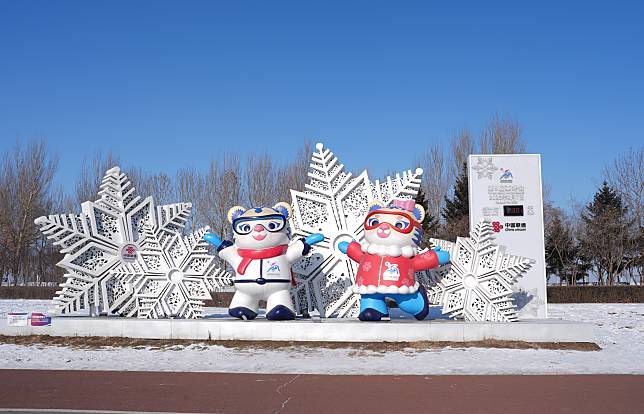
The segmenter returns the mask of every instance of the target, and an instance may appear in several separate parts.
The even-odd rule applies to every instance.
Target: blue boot
[[[389,316],[386,314],[384,314],[374,309],[368,308],[366,309],[365,309],[359,314],[358,319],[361,321],[379,321],[384,317]]]
[[[236,318],[248,320],[252,320],[256,318],[257,317],[257,313],[245,307],[235,307],[237,308],[233,308],[229,309],[229,315]]]
[[[429,313],[429,306],[426,291],[423,285],[420,285],[417,291],[411,294],[399,294],[391,295],[391,298],[395,300],[401,310],[414,316],[418,320],[423,320]]]
[[[283,305],[277,305],[269,311],[266,315],[267,320],[294,320],[296,316],[294,312],[287,307]]]
[[[384,317],[389,316],[387,307],[384,295],[380,294],[362,294],[360,301],[360,312],[358,319],[362,321],[380,321]]]
[[[418,320],[422,320],[426,318],[429,313],[429,305],[426,290],[425,288],[421,283],[418,290],[418,292],[422,299],[424,304],[423,305],[423,309],[418,313],[413,316]]]

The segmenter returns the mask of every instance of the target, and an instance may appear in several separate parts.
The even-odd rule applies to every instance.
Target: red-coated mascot
[[[339,243],[337,248],[359,264],[356,280],[353,290],[361,295],[359,319],[363,321],[379,321],[389,313],[385,300],[386,297],[393,299],[403,311],[411,314],[418,320],[424,319],[429,314],[429,306],[425,288],[416,281],[415,272],[435,268],[450,261],[449,253],[438,248],[419,254],[418,247],[422,239],[422,222],[425,216],[424,208],[410,199],[396,199],[386,208],[381,202],[372,202],[364,223],[365,241],[361,244],[355,241]]]

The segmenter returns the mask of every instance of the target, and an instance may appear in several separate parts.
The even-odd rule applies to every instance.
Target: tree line
[[[45,286],[61,283],[64,272],[55,264],[63,258],[56,248],[41,234],[34,222],[38,216],[60,213],[79,213],[81,203],[96,199],[101,180],[108,169],[120,163],[118,155],[97,153],[91,160],[85,160],[71,191],[65,191],[62,187],[53,185],[58,166],[58,158],[49,151],[44,141],[33,141],[25,144],[19,142],[2,156],[0,167],[0,284]],[[226,213],[232,205],[271,205],[280,200],[290,200],[290,188],[304,188],[311,151],[311,143],[305,142],[285,165],[276,164],[268,153],[251,153],[243,160],[235,154],[224,154],[212,159],[205,170],[190,168],[180,169],[172,176],[165,172],[147,173],[136,167],[123,169],[140,195],[152,195],[157,205],[186,201],[193,203],[193,213],[187,225],[188,230],[208,225],[219,234],[224,234],[228,227]]]
[[[588,204],[574,203],[568,210],[554,204],[549,196],[549,187],[544,187],[544,219],[546,274],[550,283],[573,285],[595,283],[601,285],[610,285],[626,283],[644,285],[644,146],[627,150],[606,166],[601,173],[602,183]],[[470,130],[464,130],[453,136],[448,151],[436,145],[429,148],[416,162],[428,172],[425,178],[422,189],[416,201],[429,206],[429,212],[423,223],[425,237],[437,237],[448,240],[454,240],[459,236],[467,235],[469,230],[469,206],[467,158],[471,154],[501,154],[525,152],[526,145],[518,122],[495,116],[475,140]]]
[[[547,274],[562,283],[574,284],[586,281],[592,273],[602,285],[634,280],[642,285],[644,230],[643,209],[644,180],[643,147],[622,154],[602,172],[603,183],[588,205],[565,209],[552,205],[545,187],[544,210]],[[117,154],[98,154],[84,161],[71,190],[53,184],[59,166],[57,156],[50,151],[44,141],[18,143],[3,155],[0,168],[0,284],[25,285],[52,285],[62,281],[62,270],[55,265],[62,257],[38,230],[33,221],[42,214],[79,212],[81,202],[95,199],[100,182],[106,170],[121,163]],[[305,141],[285,163],[276,163],[268,153],[251,153],[242,158],[235,154],[222,154],[212,159],[206,169],[184,168],[172,174],[165,172],[149,173],[135,167],[124,169],[140,195],[152,195],[157,205],[188,200],[193,203],[193,213],[187,229],[209,225],[216,233],[225,234],[228,228],[226,214],[229,207],[235,205],[271,205],[278,200],[290,200],[290,189],[304,189],[311,152],[311,143]],[[432,145],[416,157],[414,166],[423,167],[423,184],[416,200],[426,206],[428,213],[423,223],[424,236],[455,240],[457,236],[467,236],[469,229],[469,212],[467,158],[470,154],[504,154],[525,152],[526,146],[519,121],[495,114],[480,131],[461,130],[451,136],[448,146]]]

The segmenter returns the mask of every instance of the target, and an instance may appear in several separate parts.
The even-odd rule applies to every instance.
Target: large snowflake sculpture
[[[494,243],[493,228],[489,222],[481,221],[475,225],[468,238],[459,237],[455,243],[443,240],[431,239],[431,243],[451,253],[451,266],[446,268],[444,275],[436,284],[428,289],[429,302],[442,305],[442,312],[454,318],[462,318],[469,321],[517,321],[516,308],[510,295],[514,292],[510,286],[532,266],[532,260],[524,257],[505,254],[502,248]]]
[[[315,246],[313,254],[296,263],[293,267],[298,286],[292,290],[296,306],[300,312],[306,313],[316,308],[322,317],[352,317],[357,315],[359,306],[359,296],[353,293],[350,288],[354,282],[357,266],[336,248],[340,241],[363,240],[363,230],[362,226],[368,203],[375,199],[388,202],[394,197],[415,198],[421,183],[422,169],[404,171],[402,175],[398,174],[393,178],[389,177],[383,182],[371,181],[366,171],[355,177],[344,169],[332,152],[318,143],[312,157],[308,174],[309,180],[304,192],[291,190],[294,213],[290,224],[297,235],[306,236],[312,233],[320,232],[325,235],[325,240]]]
[[[138,253],[148,245],[142,242],[152,234],[167,238],[180,233],[191,213],[191,203],[180,203],[155,207],[152,197],[142,198],[136,194],[133,186],[125,174],[121,172],[118,166],[107,171],[101,183],[96,202],[88,201],[81,205],[81,213],[44,216],[35,220],[41,231],[58,246],[65,255],[59,265],[66,270],[65,281],[54,299],[55,311],[63,313],[89,309],[95,305],[100,312],[136,314],[138,309],[132,309],[134,290],[130,280],[125,280],[113,270],[136,259]],[[203,277],[221,279],[224,284],[227,278],[213,268],[210,273],[204,273]],[[127,309],[121,307],[125,304],[129,304]]]

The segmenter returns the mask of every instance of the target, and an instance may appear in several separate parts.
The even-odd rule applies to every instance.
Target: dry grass
[[[534,349],[596,351],[601,349],[596,343],[574,342],[570,343],[507,341],[494,340],[459,342],[446,342],[440,341],[363,343],[357,342],[303,342],[281,341],[204,341],[175,339],[171,340],[161,339],[142,339],[115,337],[59,337],[44,335],[20,336],[6,336],[0,335],[0,343],[22,345],[69,346],[74,348],[95,349],[110,347],[148,349],[181,350],[188,346],[204,347],[217,345],[233,349],[255,349],[270,350],[292,348],[349,349],[376,352],[404,351],[409,350],[420,351],[429,349],[454,348],[492,348],[515,349]]]

